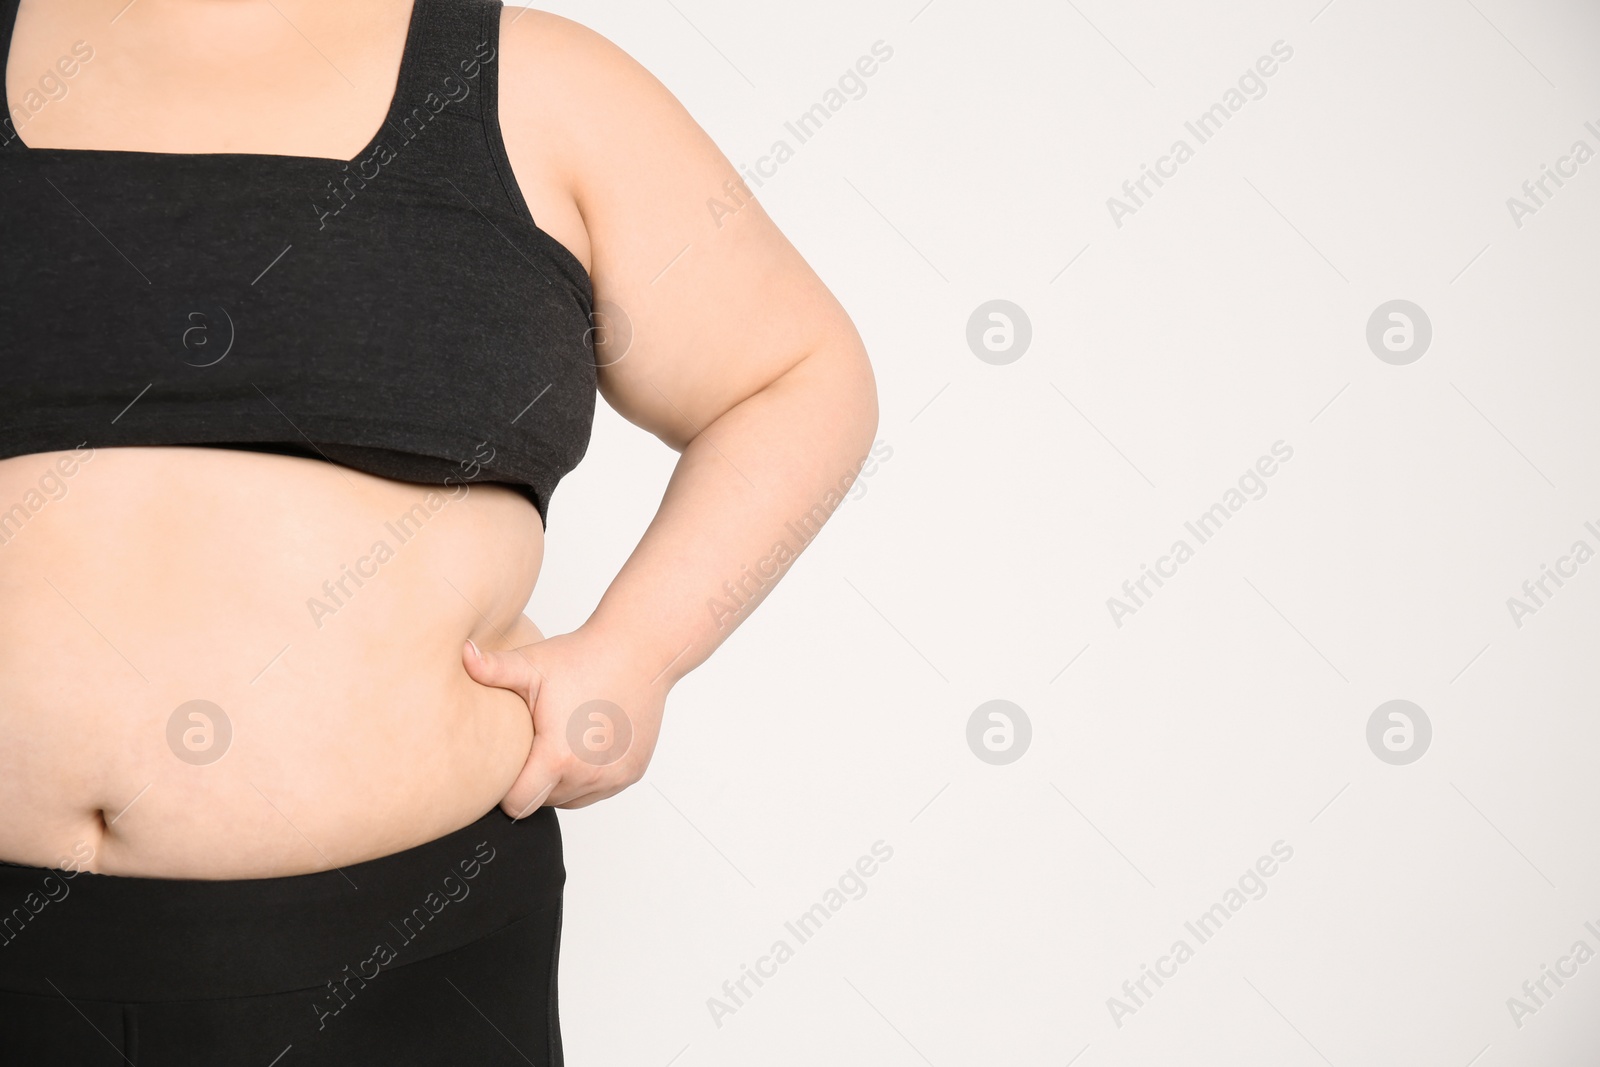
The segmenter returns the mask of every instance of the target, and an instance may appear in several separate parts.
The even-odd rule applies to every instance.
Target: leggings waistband
[[[318,987],[352,973],[368,976],[455,950],[533,914],[559,909],[565,874],[556,812],[546,807],[516,822],[496,808],[467,826],[421,846],[344,868],[286,877],[221,881],[128,877],[0,865],[0,991],[96,1000],[175,1001],[263,995]]]

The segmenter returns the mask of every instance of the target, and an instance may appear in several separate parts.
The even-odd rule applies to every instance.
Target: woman
[[[824,519],[861,464],[877,422],[873,375],[851,322],[672,95],[613,45],[569,21],[484,0],[270,0],[0,0],[7,116],[0,165],[0,893],[0,1061],[80,1063],[561,1063],[555,982],[563,869],[554,808],[593,804],[639,779],[653,750],[667,693],[739,624],[787,565],[786,524]],[[523,613],[539,571],[552,490],[585,452],[596,395],[682,454],[653,523],[587,622],[546,640]]]

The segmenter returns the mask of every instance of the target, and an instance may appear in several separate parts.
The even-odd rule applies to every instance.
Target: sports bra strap
[[[431,115],[445,109],[460,110],[480,120],[493,111],[484,105],[484,87],[483,66],[496,57],[501,0],[415,0],[411,27],[398,75],[395,98],[388,119],[393,137],[405,135],[404,123],[421,121],[416,109],[427,108]]]

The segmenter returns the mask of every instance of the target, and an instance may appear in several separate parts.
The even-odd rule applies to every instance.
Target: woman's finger
[[[561,765],[563,757],[549,737],[536,733],[527,759],[521,772],[500,804],[501,810],[516,819],[524,818],[542,806],[549,806],[566,799],[564,794],[571,791],[562,789]]]
[[[622,791],[620,787],[615,789],[593,790],[576,795],[569,799],[554,806],[569,810],[573,810],[586,807],[611,797]]]

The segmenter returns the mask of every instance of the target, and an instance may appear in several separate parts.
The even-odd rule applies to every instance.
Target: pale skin
[[[756,201],[728,191],[739,175],[669,91],[613,44],[565,18],[506,8],[499,55],[500,117],[512,170],[536,220],[590,270],[597,299],[626,311],[632,345],[597,362],[603,400],[681,455],[652,522],[586,622],[546,640],[523,614],[543,557],[543,529],[529,503],[501,487],[477,486],[322,627],[310,628],[302,600],[371,540],[371,531],[427,490],[302,459],[203,449],[102,449],[0,554],[0,808],[0,859],[49,866],[84,839],[96,850],[86,869],[149,875],[239,877],[294,873],[361,861],[440,836],[494,804],[519,817],[545,806],[578,808],[616,794],[645,774],[672,686],[709,656],[755,605],[718,618],[707,605],[773,551],[787,523],[835,499],[870,449],[878,414],[871,366],[849,317]],[[368,138],[387,105],[411,7],[407,1],[141,0],[114,22],[126,0],[23,0],[6,83],[12,106],[76,39],[96,49],[65,97],[29,115],[18,132],[29,147],[349,156]],[[171,708],[199,694],[235,710],[236,750],[210,768],[173,761],[161,736]],[[623,708],[634,736],[625,756],[602,766],[575,757],[567,742],[568,716],[597,698]],[[0,460],[0,508],[21,497],[56,455]],[[709,200],[738,208],[718,221]]]

